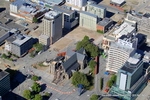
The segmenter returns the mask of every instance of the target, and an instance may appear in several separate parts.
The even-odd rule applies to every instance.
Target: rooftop
[[[133,32],[131,31],[135,30],[135,26],[133,24],[126,22],[124,22],[119,28],[112,33],[113,34],[122,36],[123,35],[128,35],[126,34]]]
[[[26,3],[25,3],[20,7],[19,11],[25,13],[26,14],[33,13],[37,11],[37,9],[31,5]]]
[[[119,44],[121,43],[115,42],[111,42],[111,43],[110,47],[114,47],[125,51],[129,53],[130,53],[135,49],[128,46]]]
[[[5,76],[9,74],[8,72],[4,71],[3,72],[0,68],[0,80],[2,80]]]
[[[130,57],[125,63],[121,69],[122,70],[126,71],[127,72],[132,73],[137,69],[139,68],[139,63],[140,65],[143,61],[141,59],[141,54],[135,53],[134,56]]]
[[[58,5],[62,2],[64,1],[62,0],[40,0],[40,1],[50,4],[54,4]]]
[[[14,0],[16,1],[11,3],[11,4],[16,6],[19,7],[24,3],[26,2],[23,0]]]
[[[59,6],[55,5],[54,7],[53,5],[53,10],[59,11],[63,13],[65,13],[69,15],[75,12],[75,11],[70,9],[70,7],[63,5],[64,6]]]
[[[50,11],[46,13],[45,14],[45,18],[49,19],[53,19],[57,17],[60,13],[56,11]]]
[[[121,4],[125,2],[125,0],[112,0],[110,1],[118,4]]]
[[[98,25],[105,26],[109,24],[109,23],[113,21],[109,18],[104,18],[103,20],[98,22]]]
[[[80,14],[84,14],[92,17],[97,18],[97,15],[84,11],[80,11]]]

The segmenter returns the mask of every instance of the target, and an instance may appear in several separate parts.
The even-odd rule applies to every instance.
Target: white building
[[[126,61],[128,58],[134,54],[137,48],[138,40],[134,34],[129,34],[127,35],[123,35],[123,36],[119,38],[117,42],[111,42],[111,43],[108,53],[108,61],[106,66],[106,70],[116,72],[119,70]]]
[[[50,44],[54,43],[55,42],[62,37],[62,13],[54,11],[50,11],[46,13],[44,18],[43,21],[43,34],[49,36],[50,38]]]
[[[81,8],[82,7],[86,5],[87,4],[87,0],[66,0],[66,3],[72,5],[76,6]]]

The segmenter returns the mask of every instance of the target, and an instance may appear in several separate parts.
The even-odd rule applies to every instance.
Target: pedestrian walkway
[[[73,91],[68,92],[64,92],[55,88],[54,88],[51,86],[46,85],[46,87],[51,89],[55,91],[60,93],[61,94],[68,94],[68,95],[73,93],[74,91],[75,93],[75,89],[71,90]],[[37,81],[37,83],[42,84],[44,84],[40,81]]]

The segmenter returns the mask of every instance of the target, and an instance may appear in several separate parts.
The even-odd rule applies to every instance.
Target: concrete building
[[[59,6],[55,5],[53,8],[53,10],[58,11],[64,14],[63,15],[62,18],[63,16],[63,21],[62,19],[63,23],[62,21],[63,27],[63,28],[71,30],[73,28],[79,24],[79,17],[77,16],[77,12],[75,10],[71,10],[71,7],[68,7],[64,5],[63,6]]]
[[[8,72],[4,71],[3,72],[0,68],[0,96],[2,96],[6,94],[6,93],[10,91],[11,87],[10,86],[10,76]]]
[[[110,0],[110,4],[112,5],[119,6],[119,7],[123,5],[125,2],[125,0]]]
[[[86,5],[87,4],[87,0],[66,0],[66,3],[70,5],[76,6],[80,8]]]
[[[50,44],[52,44],[62,37],[62,13],[61,13],[57,11],[50,11],[46,13],[43,20],[43,34],[49,36],[50,38]]]
[[[150,31],[150,15],[148,14],[144,14],[144,15],[137,13],[133,11],[134,12],[128,13],[126,18],[129,20],[132,20],[137,22],[138,31],[139,30],[140,30],[148,32]]]
[[[88,12],[81,11],[80,14],[80,19],[79,26],[86,28],[90,30],[97,31],[97,15],[92,14]]]
[[[97,15],[99,18],[104,18],[106,15],[106,8],[101,5],[98,5],[94,3],[89,1],[87,7],[87,12]]]
[[[19,33],[16,33],[10,37],[6,40],[5,46],[5,50],[11,52],[13,54],[18,55],[16,56],[20,57],[27,53],[29,49],[31,49],[33,45],[33,38],[29,36]]]
[[[115,26],[115,31],[114,31],[108,35],[103,37],[102,46],[103,49],[109,49],[110,43],[113,41],[119,40],[117,39],[119,38],[123,35],[126,35],[130,33],[133,34],[131,33],[136,33],[137,29],[136,22],[134,21],[132,21],[125,19],[123,23],[124,24],[122,24],[119,26]]]
[[[135,51],[137,48],[138,43],[138,39],[136,38],[137,37],[131,34],[127,35],[129,36],[123,36],[119,38],[117,42],[112,42],[110,45],[110,47],[108,53],[108,61],[106,66],[106,70],[114,72],[117,72],[120,67],[125,63],[127,59],[135,53]]]
[[[43,44],[44,45],[49,47],[50,43],[50,37],[46,35],[42,34],[39,36],[39,43]]]
[[[113,95],[118,95],[116,96],[124,100],[135,100],[135,99],[143,89],[146,85],[147,78],[146,77],[143,73],[143,66],[144,64],[141,58],[141,55],[137,53],[136,52],[133,56],[128,59],[122,67],[118,70],[117,77],[116,85],[112,86],[112,88],[111,88],[109,93]]]
[[[34,23],[34,18],[38,19],[42,18],[47,11],[48,10],[44,8],[39,6],[35,6],[31,4],[27,3],[19,4],[21,3],[13,4],[15,3],[11,4],[10,3],[10,7],[12,7],[12,11],[10,11],[10,15],[11,15],[18,18],[25,20],[32,23],[33,21]]]
[[[112,20],[108,18],[104,18],[104,19],[98,22],[97,25],[97,31],[102,31],[100,32],[105,33],[113,27],[113,20]]]
[[[21,0],[15,0],[14,2],[10,3],[10,14],[13,13],[18,13],[19,8],[23,5],[24,2],[25,4],[25,1]]]

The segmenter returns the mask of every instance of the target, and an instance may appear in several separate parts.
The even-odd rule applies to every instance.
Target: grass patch
[[[97,30],[98,33],[103,34],[104,34],[104,32],[100,30]]]

